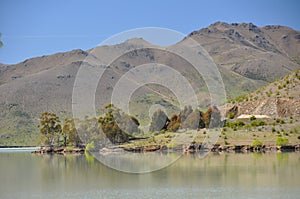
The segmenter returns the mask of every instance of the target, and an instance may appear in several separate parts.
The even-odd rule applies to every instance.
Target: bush
[[[259,121],[255,120],[252,120],[251,122],[251,126],[255,127],[262,126],[266,125],[266,122],[262,120],[257,120]]]
[[[178,146],[178,143],[175,141],[170,142],[167,146],[167,148],[174,148]]]
[[[254,140],[251,145],[253,147],[262,147],[263,144],[262,141],[258,140]]]
[[[86,149],[87,151],[92,150],[95,148],[94,141],[91,142],[86,145]]]
[[[276,123],[283,124],[285,124],[285,121],[282,119],[276,119]]]
[[[230,119],[234,119],[235,115],[233,112],[228,112],[228,118]]]
[[[287,145],[289,141],[288,142],[288,138],[278,137],[276,141],[276,146],[286,146]]]
[[[241,121],[236,121],[238,122],[226,122],[225,126],[230,128],[235,129],[238,127],[242,127],[246,124],[245,123]]]

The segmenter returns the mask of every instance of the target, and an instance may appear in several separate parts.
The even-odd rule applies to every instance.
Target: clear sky
[[[219,21],[230,23],[235,22],[251,22],[259,26],[275,24],[284,25],[300,31],[300,1],[296,0],[253,0],[249,1],[235,0],[197,0],[193,1],[159,0],[102,0],[94,1],[80,0],[0,0],[0,31],[2,35],[1,39],[5,45],[0,50],[0,62],[10,64],[19,62],[28,58],[62,52],[80,48],[86,50],[96,46],[101,42],[111,36],[118,33],[129,29],[145,27],[160,27],[172,29],[187,34],[193,31],[206,27],[214,22]]]

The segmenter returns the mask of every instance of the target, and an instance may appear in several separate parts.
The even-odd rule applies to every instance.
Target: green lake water
[[[278,153],[274,152],[261,154],[257,153],[240,154],[234,153],[210,154],[201,160],[197,154],[184,155],[168,167],[157,171],[144,174],[129,174],[112,169],[102,164],[92,157],[87,157],[83,155],[38,155],[27,152],[4,151],[0,152],[0,198],[109,198],[120,198],[124,199],[141,198],[259,198],[300,198],[300,153]],[[156,154],[160,156],[165,154]]]

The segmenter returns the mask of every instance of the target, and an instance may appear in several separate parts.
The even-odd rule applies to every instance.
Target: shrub
[[[250,119],[250,121],[256,120],[256,117],[255,116],[251,116]]]
[[[86,149],[87,151],[92,150],[95,148],[94,141],[91,142],[86,145]]]
[[[178,146],[178,143],[174,141],[170,142],[167,146],[167,148],[174,148]]]
[[[286,146],[287,145],[289,141],[288,142],[288,138],[278,137],[276,141],[276,146]]]
[[[230,127],[228,128],[236,129],[238,127],[242,127],[246,124],[245,123],[241,121],[236,121],[238,122],[226,122],[225,126]]]
[[[263,144],[262,141],[258,140],[254,140],[251,145],[251,146],[256,147],[262,147]]]
[[[277,131],[276,130],[273,126],[272,128],[272,131],[273,133]]]
[[[262,126],[266,125],[266,122],[262,120],[257,120],[259,121],[253,120],[251,122],[251,126],[255,127]]]
[[[233,112],[228,112],[228,118],[230,119],[234,119],[235,115]]]
[[[285,121],[282,119],[276,119],[276,123],[283,124],[285,124]]]

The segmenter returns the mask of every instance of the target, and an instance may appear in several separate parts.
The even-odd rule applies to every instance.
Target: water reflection
[[[300,153],[288,153],[236,154],[230,153],[216,154],[212,153],[204,159],[200,159],[197,154],[184,155],[172,165],[158,171],[144,174],[131,174],[117,171],[104,165],[89,155],[39,155],[27,153],[0,153],[0,198],[33,198],[33,196],[50,198],[55,197],[60,198],[71,197],[80,198],[84,197],[93,198],[152,198],[164,196],[168,198],[180,197],[187,198],[209,197],[230,198],[255,198],[259,197],[278,198],[286,197],[295,198],[300,195],[300,174],[299,170],[300,160]],[[165,158],[172,158],[172,154],[157,154],[137,154],[136,159],[144,157],[149,158],[149,162]],[[139,165],[133,165],[136,169]],[[146,165],[140,165],[144,169]]]
[[[137,153],[127,152],[122,152],[118,153],[111,153],[105,154],[97,153],[93,153],[93,156],[102,163],[107,166],[122,172],[133,173],[147,173],[159,170],[174,163],[174,162],[180,158],[181,154],[179,153],[156,152]]]

